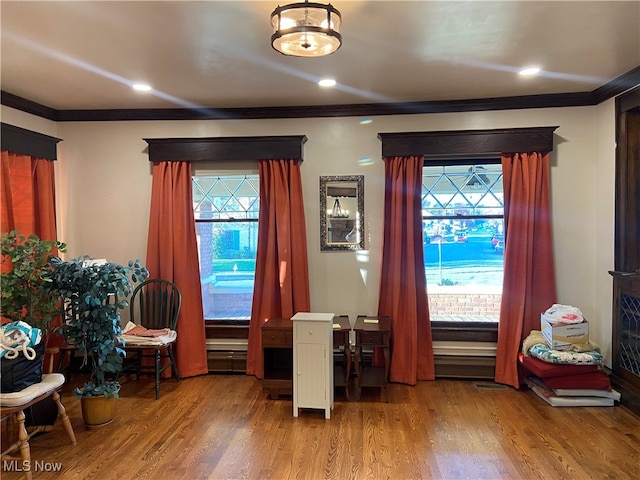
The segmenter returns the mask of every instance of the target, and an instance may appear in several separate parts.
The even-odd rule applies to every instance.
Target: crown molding
[[[561,94],[551,94],[443,101],[404,102],[394,103],[275,107],[235,108],[219,108],[207,107],[191,109],[111,109],[89,110],[57,110],[4,91],[1,92],[0,104],[57,122],[121,121],[188,120],[228,120],[301,118],[398,115],[440,113],[540,108],[551,108],[595,105],[624,92],[640,84],[640,65],[632,70],[593,91]]]
[[[632,70],[595,90],[592,93],[595,98],[596,104],[601,103],[606,100],[621,94],[636,87],[640,86],[640,65]]]
[[[18,96],[2,90],[0,93],[0,104],[37,116],[54,121],[58,121],[59,111]]]

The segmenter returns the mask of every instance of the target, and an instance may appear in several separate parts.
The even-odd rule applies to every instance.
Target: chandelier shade
[[[318,57],[328,55],[335,52],[341,46],[342,38],[339,32],[342,20],[340,12],[330,4],[325,4],[309,2],[302,2],[277,7],[271,15],[271,24],[274,30],[271,40],[273,48],[284,55],[302,57]]]

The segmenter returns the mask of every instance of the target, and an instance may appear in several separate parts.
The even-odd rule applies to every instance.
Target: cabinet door
[[[325,345],[316,343],[299,343],[296,347],[295,352],[297,369],[294,373],[295,379],[295,396],[297,407],[306,408],[325,408],[327,404],[327,387],[326,383],[327,373],[327,366],[326,357],[327,353]]]

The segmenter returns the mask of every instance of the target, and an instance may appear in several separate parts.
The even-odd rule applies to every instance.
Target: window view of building
[[[500,159],[470,162],[440,163],[434,166],[431,161],[423,169],[422,201],[425,269],[429,299],[429,307],[432,320],[480,321],[498,321],[503,277],[504,227],[503,219],[504,211],[502,173]]]
[[[205,320],[244,322],[250,319],[253,293],[258,230],[259,202],[259,175],[241,175],[201,176],[193,176],[193,200],[198,246],[204,313]]]

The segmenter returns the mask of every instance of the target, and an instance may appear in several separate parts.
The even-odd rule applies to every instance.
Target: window
[[[504,202],[500,159],[476,161],[436,162],[430,161],[423,168],[422,202],[425,270],[427,279],[431,320],[474,321],[498,321],[503,277],[504,227]]]
[[[248,323],[250,318],[254,283],[258,228],[259,204],[259,178],[257,174],[245,175],[198,175],[193,177],[193,201],[200,267],[204,315],[205,320],[216,320],[221,322]]]

